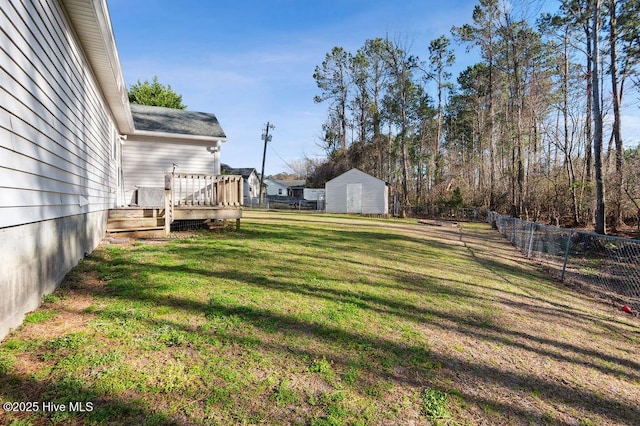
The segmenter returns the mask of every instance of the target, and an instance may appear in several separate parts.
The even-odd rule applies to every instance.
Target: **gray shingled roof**
[[[256,168],[233,168],[225,164],[221,164],[221,169],[224,173],[232,175],[240,175],[244,178],[248,178],[255,169]]]
[[[132,104],[130,106],[135,128],[138,131],[158,132],[210,137],[217,138],[227,138],[215,115],[214,114],[161,107]]]
[[[302,179],[304,180],[274,180],[277,182],[289,188],[298,187],[305,187],[306,185],[306,180]]]

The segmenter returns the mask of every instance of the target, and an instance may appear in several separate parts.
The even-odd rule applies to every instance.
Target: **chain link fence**
[[[600,297],[620,305],[628,305],[635,311],[640,311],[640,241],[632,239],[607,236],[594,233],[544,225],[498,214],[490,211],[486,220],[529,258],[535,259],[550,269],[551,273],[562,281],[580,290]]]

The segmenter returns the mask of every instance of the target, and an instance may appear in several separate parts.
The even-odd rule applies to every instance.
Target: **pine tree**
[[[158,81],[158,77],[154,76],[151,84],[147,79],[142,83],[139,79],[136,84],[131,85],[128,92],[129,102],[135,104],[164,107],[178,109],[187,109],[186,105],[182,104],[182,96],[175,92],[170,85],[165,86]]]

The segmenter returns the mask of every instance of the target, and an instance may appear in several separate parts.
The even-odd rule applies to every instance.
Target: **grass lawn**
[[[619,425],[640,424],[640,321],[606,305],[573,292],[545,277],[486,225],[430,226],[411,220],[392,220],[309,214],[246,212],[240,232],[199,232],[165,240],[102,245],[69,274],[60,289],[0,344],[0,396],[3,401],[34,401],[40,404],[38,412],[6,412],[0,409],[0,424],[140,424],[144,425],[245,424],[355,425],[484,424]],[[65,405],[66,412],[52,410]]]

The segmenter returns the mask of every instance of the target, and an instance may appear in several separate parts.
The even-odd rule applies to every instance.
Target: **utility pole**
[[[275,129],[274,125],[267,122],[265,126],[265,129],[261,136],[261,139],[264,140],[264,146],[262,164],[262,169],[260,179],[259,198],[259,202],[262,206],[263,196],[263,192],[264,174],[266,154],[267,144],[273,138],[269,133],[269,129]]]

